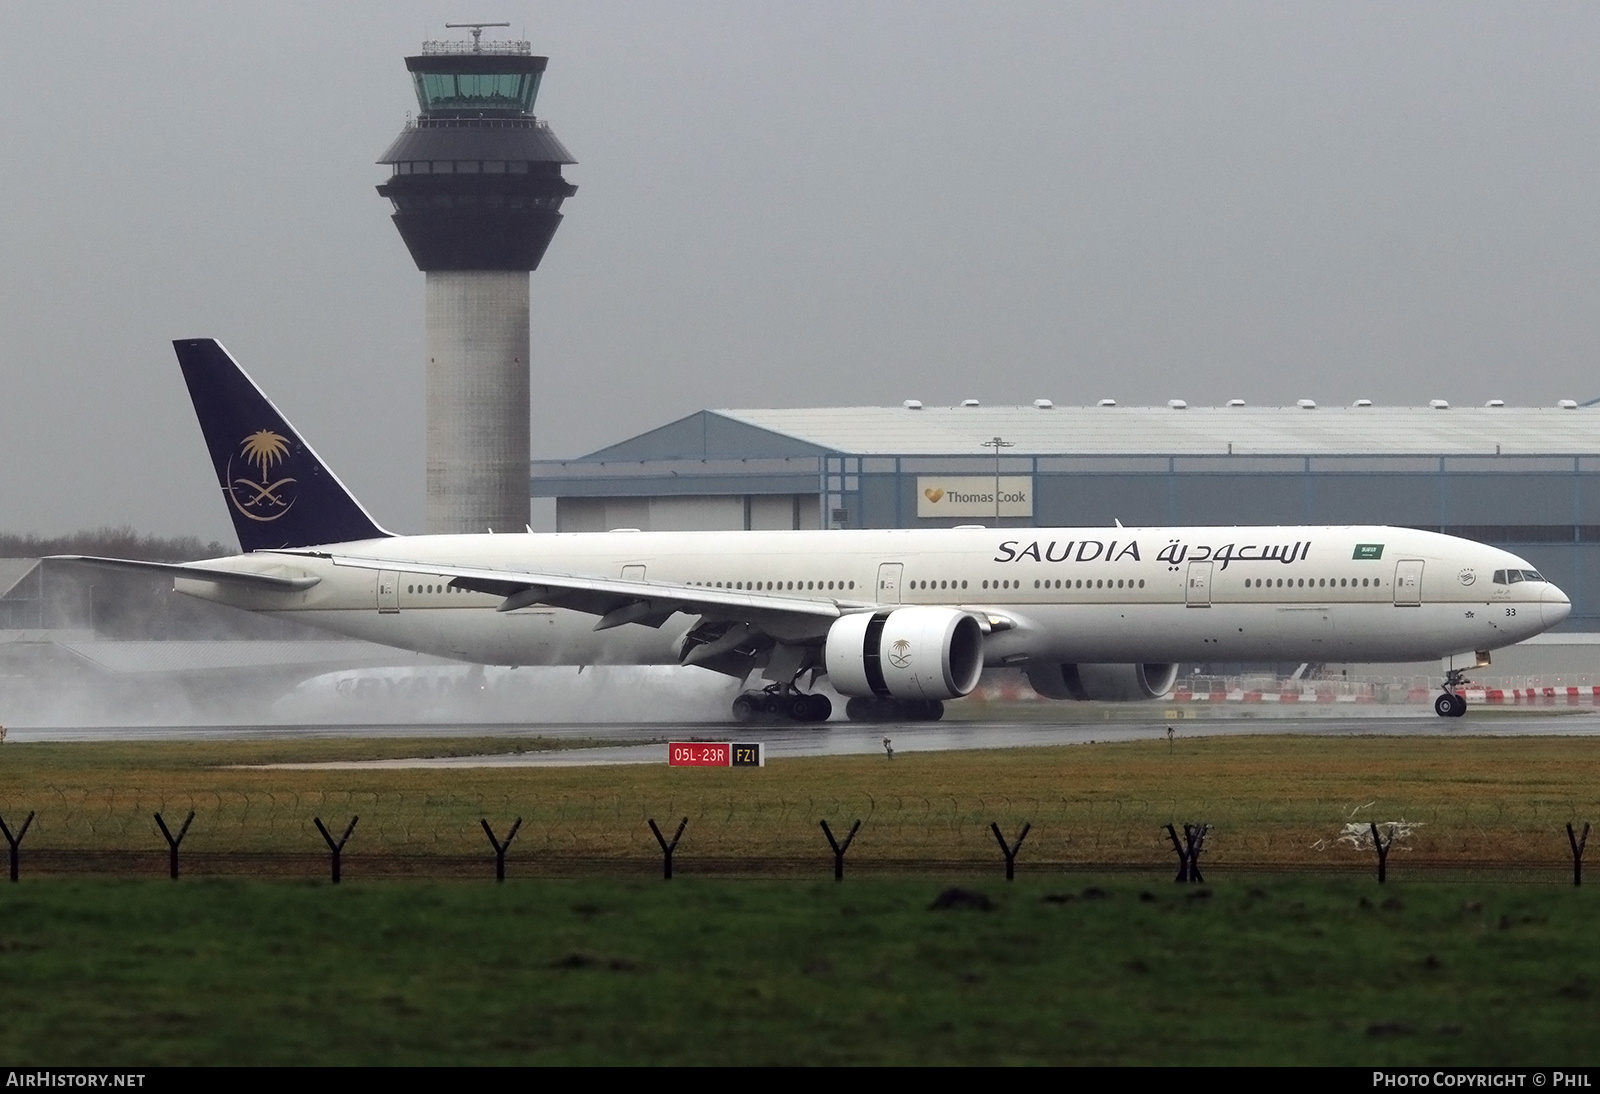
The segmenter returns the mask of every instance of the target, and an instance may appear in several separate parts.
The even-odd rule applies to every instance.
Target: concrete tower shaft
[[[529,273],[524,270],[428,271],[425,291],[426,367],[426,525],[431,532],[523,531],[529,516],[529,352],[530,348]]]
[[[532,109],[548,58],[532,56],[528,42],[480,42],[480,27],[472,42],[428,42],[420,55],[406,58],[421,111],[378,161],[391,167],[390,178],[376,189],[392,203],[395,224],[426,281],[427,411],[427,532],[521,531],[528,519],[529,425],[529,272],[537,268],[561,220],[560,206],[577,188],[562,177],[561,167],[576,162]]]

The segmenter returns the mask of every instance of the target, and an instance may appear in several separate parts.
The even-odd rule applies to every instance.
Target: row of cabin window
[[[793,591],[854,590],[854,581],[840,581],[770,582],[722,582],[689,582],[699,586],[742,590]]]
[[[1265,587],[1285,587],[1286,580],[1289,587],[1345,587],[1348,580],[1348,587],[1357,587],[1355,578],[1326,579],[1302,579],[1276,579],[1276,585],[1273,579],[1265,579]],[[1263,579],[1252,579],[1246,579],[1246,587],[1263,587]],[[1381,579],[1370,579],[1372,587],[1380,587],[1382,583]],[[1369,579],[1363,577],[1360,581],[1360,587],[1369,587]]]
[[[1110,579],[1098,579],[1092,580],[1084,579],[1082,580],[1055,580],[1053,583],[1049,580],[1034,582],[1034,588],[1069,588],[1144,588],[1145,582],[1142,578],[1136,582],[1132,579],[1118,579],[1114,582]]]
[[[1109,580],[1058,580],[1053,582],[1034,580],[1034,588],[1144,588],[1145,580],[1117,579],[1114,584]],[[854,582],[791,582],[765,582],[764,590],[837,590],[854,589]],[[1333,587],[1333,579],[1301,579],[1277,579],[1265,579],[1266,587],[1283,587],[1286,580],[1290,587],[1305,587],[1309,580],[1314,587]],[[452,593],[462,591],[452,586],[434,585],[419,586],[407,585],[407,594]],[[911,589],[956,589],[959,583],[952,581],[912,581]],[[694,582],[705,587],[761,590],[764,583],[716,583]],[[1543,581],[1536,571],[1508,571],[1519,576],[1513,580]],[[995,589],[1019,588],[1021,582],[1009,581],[992,583]],[[1336,587],[1355,587],[1355,579],[1339,578]],[[1246,579],[1246,587],[1263,588],[1263,579]],[[1496,583],[1506,584],[1506,571],[1496,571],[1494,579]],[[1370,579],[1372,588],[1381,586],[1381,579]],[[1369,579],[1361,578],[1359,587],[1369,587]],[[986,580],[981,586],[987,590],[992,584]],[[958,588],[965,589],[968,583],[961,580]]]

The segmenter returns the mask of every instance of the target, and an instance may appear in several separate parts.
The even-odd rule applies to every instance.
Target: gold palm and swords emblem
[[[288,438],[269,430],[261,430],[247,436],[240,445],[240,452],[244,461],[259,470],[260,482],[247,477],[231,477],[229,492],[236,508],[249,519],[260,521],[271,521],[283,516],[294,503],[293,492],[288,489],[298,481],[292,477],[272,478],[272,470],[289,456]]]

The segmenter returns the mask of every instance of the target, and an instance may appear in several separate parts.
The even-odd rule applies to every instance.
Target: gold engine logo
[[[892,644],[888,653],[888,659],[893,666],[898,669],[906,669],[911,662],[911,643],[904,639],[899,639]]]

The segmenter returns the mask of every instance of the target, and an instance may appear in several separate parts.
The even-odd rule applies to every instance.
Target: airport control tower
[[[560,205],[577,190],[561,176],[562,165],[576,163],[547,125],[532,113],[547,57],[533,56],[528,41],[483,41],[483,30],[500,24],[446,24],[471,31],[471,41],[430,41],[405,63],[413,78],[420,111],[379,160],[393,171],[377,192],[393,202],[393,220],[426,282],[426,530],[431,533],[522,532],[529,518],[529,273],[536,269],[561,220]]]

